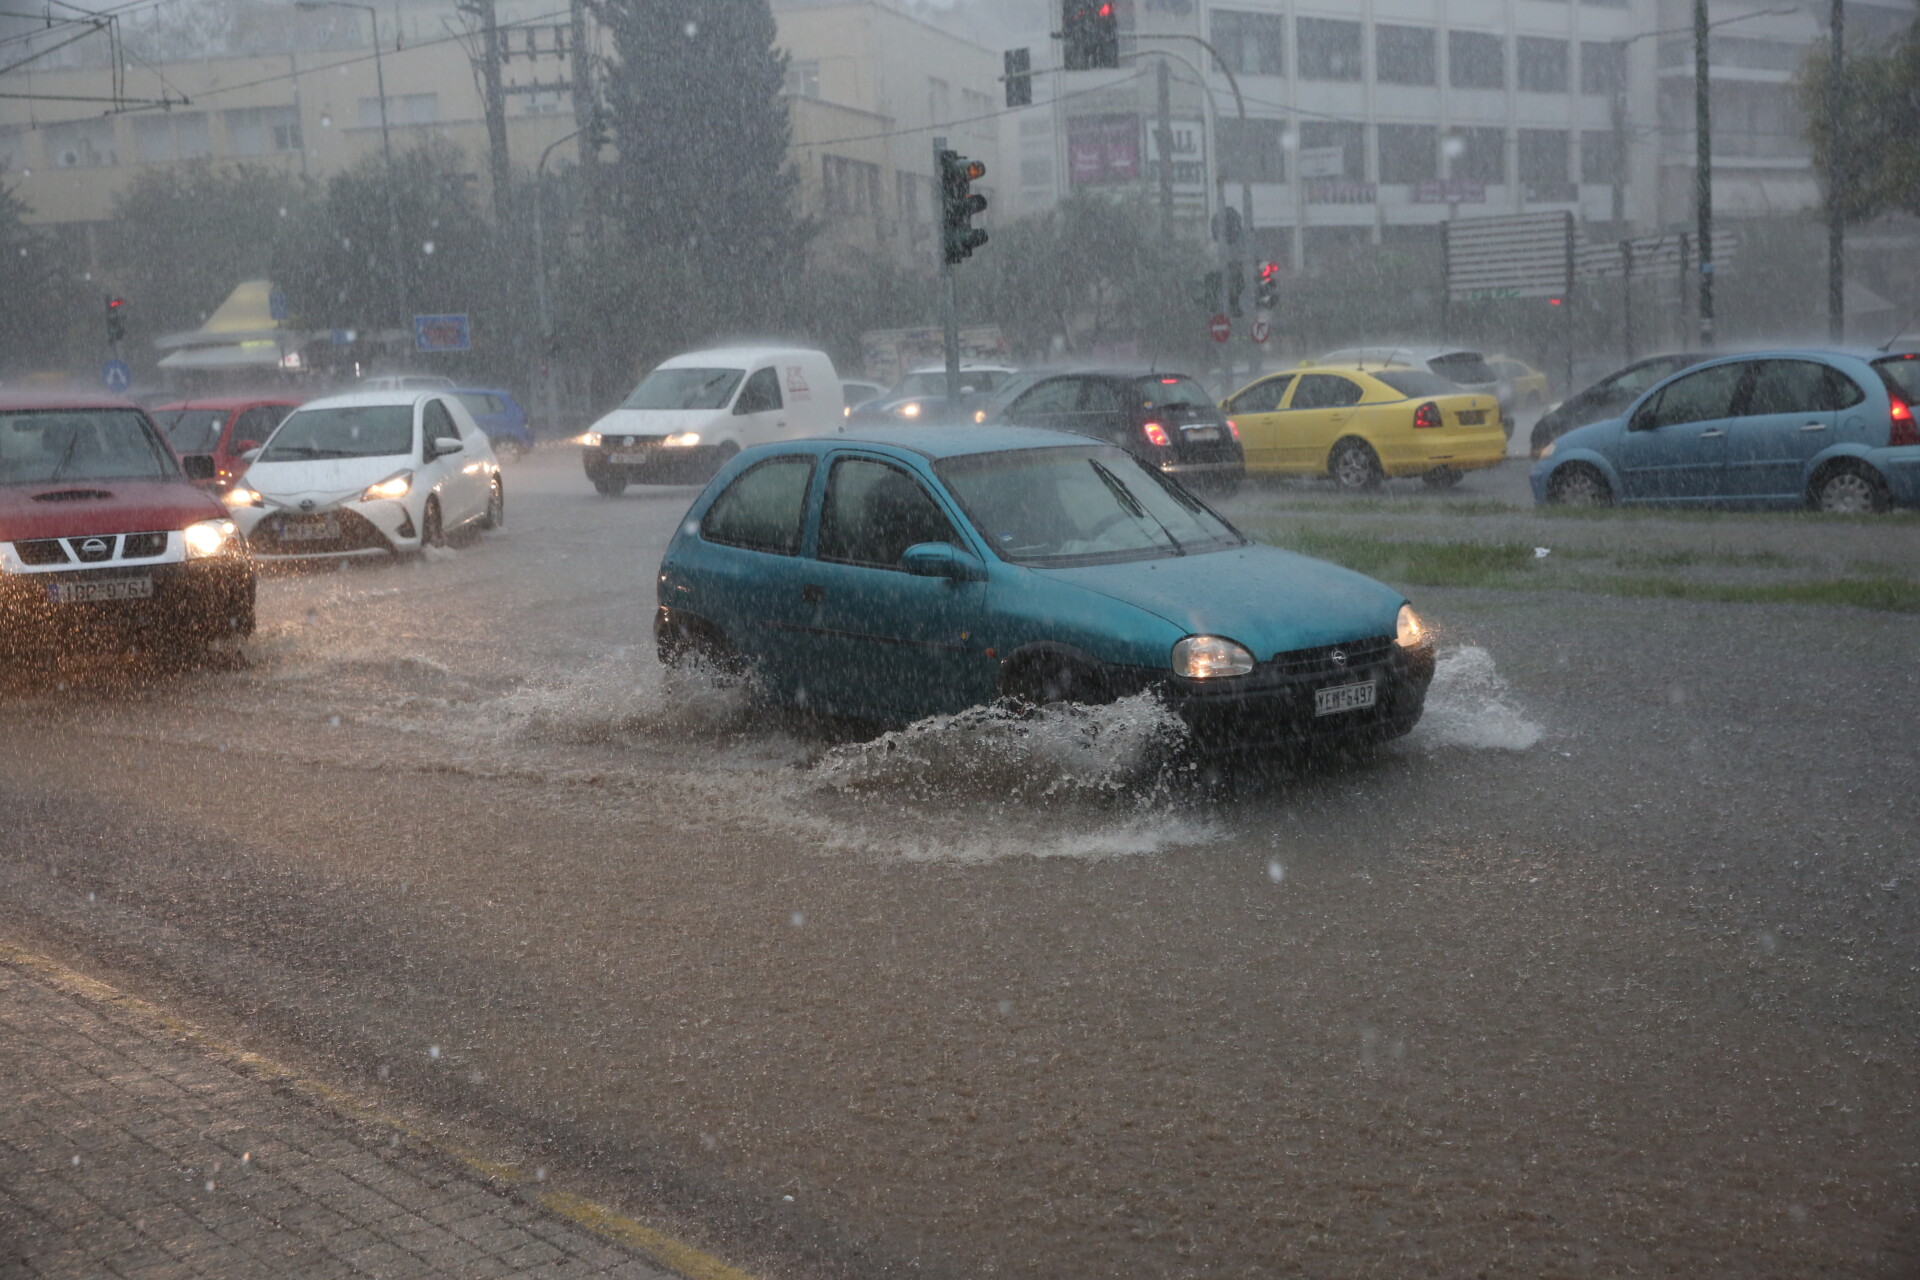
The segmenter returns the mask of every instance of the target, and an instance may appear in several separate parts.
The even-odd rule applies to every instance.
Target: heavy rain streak
[[[1913,1277],[1920,1253],[1920,6],[1889,0],[23,0],[0,10],[0,1278],[431,1277]]]

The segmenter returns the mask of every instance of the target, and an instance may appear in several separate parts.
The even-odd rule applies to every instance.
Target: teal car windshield
[[[1241,545],[1245,540],[1228,524],[1150,468],[1118,448],[1091,446],[960,455],[935,462],[935,469],[987,543],[1005,560],[1026,565],[1053,567],[1158,558]]]

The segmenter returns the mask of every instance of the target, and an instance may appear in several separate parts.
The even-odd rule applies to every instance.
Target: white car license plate
[[[1215,427],[1208,427],[1196,429],[1183,429],[1183,436],[1187,441],[1196,442],[1210,442],[1217,441],[1220,437],[1219,429]]]
[[[1376,703],[1376,682],[1370,681],[1318,689],[1315,693],[1315,716],[1322,716],[1373,707]]]
[[[61,604],[75,604],[149,599],[153,593],[152,579],[144,576],[86,581],[50,583],[47,588],[51,602]]]
[[[611,450],[608,454],[608,461],[617,464],[632,465],[644,463],[650,460],[654,452],[652,448],[643,446]]]
[[[281,523],[279,536],[282,541],[321,541],[339,538],[339,523],[336,515],[328,514],[323,516],[286,517]]]

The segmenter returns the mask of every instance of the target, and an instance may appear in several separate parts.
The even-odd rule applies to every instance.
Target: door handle
[[[1827,424],[1820,422],[1808,422],[1799,429],[1803,432],[1815,432],[1827,429]]]
[[[825,592],[822,586],[815,584],[803,584],[801,588],[801,595],[804,602],[817,604],[823,602],[825,597]]]
[[[1699,438],[1703,439],[1723,437],[1726,433],[1724,429],[1713,428],[1701,432]]]

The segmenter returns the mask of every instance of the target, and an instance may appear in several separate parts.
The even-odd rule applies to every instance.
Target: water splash
[[[1498,674],[1492,654],[1477,646],[1464,646],[1441,652],[1423,718],[1412,739],[1427,748],[1458,747],[1481,750],[1525,751],[1537,744],[1545,730],[1522,712],[1504,679]]]

